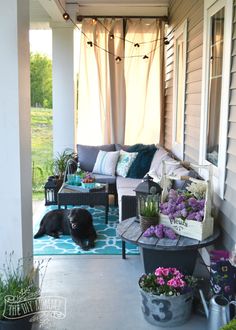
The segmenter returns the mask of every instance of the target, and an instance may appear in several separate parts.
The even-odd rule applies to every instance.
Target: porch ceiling
[[[30,25],[31,29],[38,29],[49,28],[50,24],[63,22],[62,14],[63,12],[62,5],[70,13],[71,17],[76,17],[77,15],[88,16],[105,16],[109,15],[114,16],[168,16],[168,10],[169,0],[83,0],[79,1],[69,0],[60,0],[60,4],[58,0],[30,0]]]

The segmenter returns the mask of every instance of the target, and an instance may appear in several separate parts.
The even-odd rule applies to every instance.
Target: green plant
[[[220,328],[220,330],[236,330],[236,319],[231,320],[228,324],[227,324]]]
[[[156,195],[149,195],[145,198],[140,197],[140,214],[141,216],[150,217],[154,217],[158,216],[159,212],[158,196]]]
[[[13,261],[14,254],[12,251],[8,256],[6,253],[6,260],[2,270],[0,274],[0,320],[5,320],[17,318],[32,314],[38,310],[37,298],[40,296],[40,287],[35,279],[43,267],[46,271],[47,265],[50,259],[48,259],[47,263],[45,268],[44,260],[40,260],[35,265],[30,258],[26,259],[22,259],[18,260],[16,267]],[[29,271],[25,271],[26,268]],[[44,275],[42,279],[43,282]]]
[[[67,162],[70,160],[72,160],[76,162],[77,156],[77,155],[72,149],[66,148],[63,152],[59,153],[57,153],[57,155],[53,160],[53,169],[54,175],[58,175],[61,179],[63,178],[66,170]],[[71,166],[74,172],[75,170],[76,172],[77,167],[76,163],[72,163]]]

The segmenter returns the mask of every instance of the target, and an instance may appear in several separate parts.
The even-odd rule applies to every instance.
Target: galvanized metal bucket
[[[192,292],[188,292],[184,294],[177,296],[159,296],[146,292],[140,288],[140,291],[142,299],[142,309],[145,319],[150,323],[157,326],[162,327],[173,327],[181,325],[188,321],[190,317],[191,313],[193,296]]]

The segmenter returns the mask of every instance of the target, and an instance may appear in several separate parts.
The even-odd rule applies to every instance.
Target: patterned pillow
[[[115,174],[116,167],[120,152],[121,151],[108,152],[100,150],[97,156],[97,158],[93,169],[93,173],[108,175],[114,176]]]
[[[137,156],[138,154],[138,152],[132,152],[134,153],[123,151],[125,150],[120,150],[120,154],[116,169],[116,174],[123,177],[126,177],[128,173],[130,167]]]

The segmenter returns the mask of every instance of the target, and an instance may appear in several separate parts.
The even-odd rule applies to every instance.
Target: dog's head
[[[85,209],[79,208],[75,208],[71,209],[68,215],[68,216],[72,229],[77,229],[77,230],[82,227],[90,225],[92,222],[92,217],[90,213]]]

